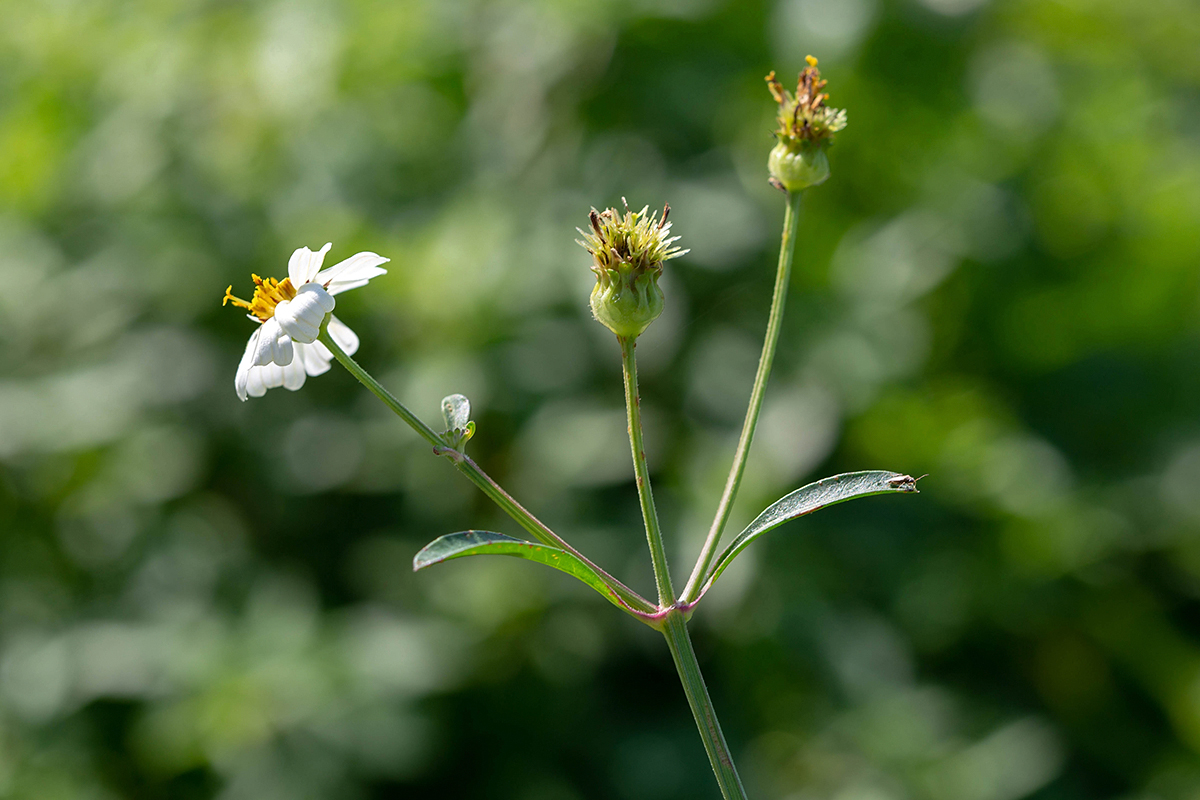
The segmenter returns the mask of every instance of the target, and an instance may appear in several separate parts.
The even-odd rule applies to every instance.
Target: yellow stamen
[[[806,60],[807,64],[811,67],[816,67],[818,64],[818,59],[811,55],[807,55]]]
[[[784,103],[786,99],[786,93],[781,83],[776,78],[776,74],[773,69],[765,78],[770,91],[777,103]]]
[[[232,295],[232,286],[228,287],[222,301],[222,306],[230,302],[236,307],[245,308],[254,316],[264,322],[272,317],[278,303],[293,299],[297,293],[288,277],[279,282],[272,278],[263,279],[256,275],[252,274],[252,278],[256,288],[250,301],[243,300]]]

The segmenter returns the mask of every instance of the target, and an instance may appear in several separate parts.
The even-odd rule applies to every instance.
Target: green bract
[[[769,154],[768,167],[771,178],[789,192],[795,192],[824,182],[830,175],[829,163],[823,147],[819,145],[787,145],[781,142],[774,147]]]
[[[658,282],[664,261],[688,252],[672,245],[679,237],[670,237],[669,205],[664,207],[661,218],[656,213],[648,214],[648,206],[637,212],[631,212],[626,204],[624,215],[611,208],[601,212],[592,209],[589,216],[591,232],[580,231],[584,238],[579,242],[593,257],[592,271],[597,275],[597,283],[591,294],[591,307],[595,318],[621,338],[635,339],[662,313],[664,298]]]

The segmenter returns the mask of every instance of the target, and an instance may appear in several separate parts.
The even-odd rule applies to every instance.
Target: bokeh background
[[[336,1],[4,0],[0,45],[0,796],[7,798],[317,798],[686,799],[718,796],[663,641],[564,575],[513,559],[465,560],[413,575],[409,559],[430,538],[471,527],[520,532],[337,366],[302,389],[239,403],[232,378],[252,324],[218,302],[227,284],[245,296],[251,272],[282,277],[292,249],[334,242],[330,263],[365,249],[391,257],[390,275],[339,299],[338,314],[362,335],[361,362],[431,422],[443,394],[465,392],[475,405],[477,460],[548,523],[645,594],[653,590],[628,459],[616,343],[587,313],[588,256],[573,242],[590,206],[669,203],[688,254],[664,275],[669,307],[639,347],[650,456],[677,577],[682,580],[713,510],[744,409],[769,301],[784,201],[765,181],[773,108],[762,75],[794,75],[813,52],[851,121],[831,152],[833,178],[806,198],[786,329],[733,531],[780,495],[823,474],[874,467],[928,475],[919,495],[864,499],[791,524],[759,542],[718,584],[691,624],[714,698],[752,797],[797,800],[1200,799],[1200,7],[1185,0],[853,0]]]

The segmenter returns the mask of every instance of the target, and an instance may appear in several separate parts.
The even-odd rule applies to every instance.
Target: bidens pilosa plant
[[[677,592],[670,571],[644,451],[635,351],[638,338],[661,313],[666,300],[658,282],[666,261],[688,252],[674,245],[667,205],[661,213],[592,209],[580,243],[592,257],[596,284],[590,299],[593,316],[616,335],[621,354],[632,461],[657,590],[656,602],[649,600],[608,573],[530,513],[479,467],[466,453],[466,445],[476,432],[468,399],[456,393],[442,400],[443,430],[435,430],[410,411],[351,358],[359,339],[332,315],[335,295],[384,274],[385,257],[363,252],[320,272],[328,244],[316,254],[304,247],[294,252],[284,281],[254,277],[256,288],[251,301],[236,299],[228,288],[224,301],[246,309],[259,326],[251,336],[235,378],[238,397],[260,396],[275,385],[298,390],[307,375],[321,374],[336,359],[523,528],[535,542],[495,532],[471,530],[443,535],[414,555],[414,571],[463,556],[510,555],[550,566],[582,581],[630,616],[662,633],[673,658],[722,795],[726,798],[747,798],[699,668],[687,626],[690,614],[730,563],[759,536],[791,520],[836,503],[876,494],[917,492],[914,477],[884,470],[839,474],[801,487],[769,506],[718,553],[727,519],[738,491],[760,412],[781,328],[791,270],[800,201],[804,190],[828,180],[830,172],[826,151],[835,133],[846,127],[846,112],[828,107],[816,60],[810,56],[793,95],[770,75],[766,79],[779,106],[777,144],[768,157],[769,181],[786,195],[786,208],[774,291],[762,351],[739,441],[702,550],[683,588]]]

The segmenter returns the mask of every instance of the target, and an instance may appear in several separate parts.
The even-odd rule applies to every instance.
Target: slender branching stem
[[[638,491],[657,588],[660,606],[665,609],[673,605],[676,600],[671,580],[660,526],[654,502],[644,447],[635,355],[636,339],[618,336],[621,349],[629,434]]]
[[[782,323],[794,252],[794,242],[802,193],[788,193],[776,279],[764,343],[746,415],[729,474],[713,521],[694,569],[681,596],[682,603],[692,603],[698,599],[740,486],[770,374]]]
[[[460,458],[453,458],[456,468],[478,487],[506,513],[542,542],[559,548],[573,555],[594,571],[629,608],[639,613],[634,616],[654,627],[658,627],[652,616],[659,610],[649,601],[601,568],[556,534],[527,510],[501,487],[468,456],[459,453]]]
[[[443,438],[406,407],[343,350],[329,333],[325,325],[320,332],[319,339],[330,351],[339,363],[415,431],[435,448],[445,447],[446,443]]]
[[[663,631],[720,789],[725,800],[747,800],[747,796],[738,775],[702,676],[683,613],[675,608],[666,615]]]
[[[659,610],[650,602],[599,567],[555,533],[513,498],[465,454],[448,446],[444,439],[409,410],[338,346],[327,330],[323,329],[319,337],[339,362],[357,379],[395,413],[433,446],[436,454],[448,456],[458,470],[480,489],[506,513],[539,541],[570,553],[592,569],[624,603],[633,616],[655,627],[660,627],[654,612]]]

